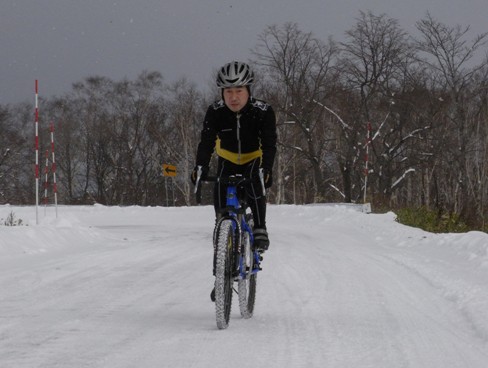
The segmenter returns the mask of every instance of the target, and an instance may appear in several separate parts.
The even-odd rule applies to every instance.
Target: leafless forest
[[[488,33],[476,35],[466,26],[443,24],[428,14],[416,23],[415,35],[406,33],[393,18],[362,11],[342,42],[318,39],[291,23],[269,27],[262,31],[249,58],[258,76],[252,94],[271,103],[277,115],[279,146],[273,174],[275,183],[270,193],[270,203],[370,202],[375,209],[388,209],[425,207],[443,214],[456,214],[472,225],[484,226],[488,215]],[[102,76],[91,76],[73,84],[72,90],[62,96],[39,99],[40,146],[40,194],[44,194],[44,152],[50,149],[49,123],[54,121],[58,201],[62,204],[153,205],[174,205],[193,205],[194,201],[189,175],[192,168],[205,108],[218,96],[218,90],[204,94],[188,79],[166,84],[163,71],[144,71],[134,80],[114,81]],[[34,158],[34,102],[0,106],[0,203],[31,204],[35,203]],[[177,177],[163,177],[161,167],[165,163],[177,166]],[[52,176],[49,172],[48,178],[52,189]]]

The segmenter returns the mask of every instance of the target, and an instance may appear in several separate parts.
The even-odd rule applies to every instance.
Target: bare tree
[[[83,197],[83,185],[85,176],[82,144],[83,140],[81,135],[82,127],[79,120],[80,114],[76,104],[68,97],[60,97],[48,101],[46,106],[49,122],[54,124],[55,132],[56,167],[59,196],[65,203],[79,203]],[[45,142],[50,142],[45,135]]]
[[[189,83],[185,78],[176,82],[167,89],[169,94],[166,109],[167,124],[171,127],[167,134],[159,137],[163,152],[167,152],[166,159],[177,167],[177,175],[174,181],[177,192],[182,195],[184,204],[189,205],[192,201],[193,195],[189,180],[190,174],[194,164],[194,159],[204,112],[203,95],[197,91],[194,84]]]
[[[370,12],[361,12],[356,25],[345,33],[348,37],[346,42],[341,43],[341,77],[343,88],[341,95],[348,102],[335,101],[338,111],[348,123],[350,130],[342,129],[343,148],[339,154],[343,176],[354,175],[357,199],[358,190],[361,186],[357,181],[361,176],[356,172],[360,168],[358,155],[364,151],[365,140],[367,122],[373,125],[373,135],[371,139],[371,178],[373,201],[380,206],[388,206],[394,190],[398,190],[405,175],[413,171],[413,163],[408,152],[408,144],[419,137],[428,126],[419,126],[411,117],[412,109],[405,97],[412,87],[409,80],[414,61],[413,52],[406,33],[400,28],[397,21],[388,17],[384,14],[377,16]]]
[[[24,104],[17,108],[13,108],[8,106],[0,106],[0,129],[2,133],[0,135],[0,203],[4,204],[9,203],[20,203],[25,204],[33,202],[34,184],[33,177],[33,165],[26,165],[30,157],[32,163],[34,156],[32,141],[28,141],[28,131],[26,128],[29,122],[29,116],[25,111],[32,111],[32,107]]]
[[[259,36],[259,43],[253,52],[257,59],[257,64],[263,68],[263,74],[268,77],[265,83],[267,89],[272,91],[270,98],[277,111],[279,131],[288,127],[284,122],[294,122],[297,128],[295,132],[298,137],[292,142],[278,142],[286,149],[295,151],[294,157],[304,160],[310,174],[304,178],[312,189],[313,201],[324,200],[327,187],[325,183],[327,165],[325,158],[327,149],[328,133],[323,109],[317,106],[314,100],[318,100],[327,93],[330,79],[332,78],[332,62],[336,51],[334,43],[330,40],[325,43],[314,37],[312,33],[303,33],[296,24],[288,23],[282,27],[270,26]],[[283,171],[277,176],[284,176],[291,174],[290,167],[278,166]],[[279,132],[280,138],[287,135],[283,132]],[[282,160],[278,155],[278,161]]]
[[[417,28],[420,32],[421,36],[416,42],[418,50],[427,56],[422,62],[428,67],[431,74],[433,88],[445,92],[444,98],[448,99],[448,108],[444,124],[451,127],[451,131],[455,134],[456,140],[452,146],[445,146],[446,153],[444,157],[449,158],[444,167],[449,166],[448,171],[456,174],[453,197],[445,190],[445,197],[451,210],[467,218],[471,208],[475,207],[475,201],[469,194],[467,182],[470,176],[468,170],[468,161],[473,143],[469,133],[475,117],[479,110],[472,103],[479,91],[478,84],[476,78],[479,74],[488,64],[488,58],[476,64],[475,60],[478,51],[488,42],[488,33],[478,35],[471,41],[466,40],[470,27],[462,27],[458,25],[453,27],[448,26],[434,19],[428,12],[426,18],[417,23]],[[439,179],[444,182],[443,178]]]
[[[113,200],[120,204],[127,203],[132,203],[145,205],[152,201],[157,194],[158,187],[153,183],[159,179],[161,171],[157,155],[157,143],[152,138],[149,133],[151,127],[159,123],[162,117],[164,102],[163,93],[164,89],[162,75],[158,72],[151,72],[143,71],[135,81],[123,81],[116,84],[112,100],[114,104],[114,117],[111,121],[112,139],[111,160],[116,170],[116,174],[114,186],[116,189],[113,194]]]

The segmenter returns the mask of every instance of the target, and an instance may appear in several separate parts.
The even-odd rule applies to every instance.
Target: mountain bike
[[[261,269],[260,264],[262,260],[261,254],[254,248],[253,225],[252,214],[249,212],[244,193],[246,184],[250,183],[252,179],[239,175],[235,175],[227,177],[207,177],[201,180],[201,169],[199,167],[195,189],[198,204],[201,200],[200,191],[201,182],[219,182],[227,186],[227,193],[226,206],[219,215],[216,224],[213,237],[214,249],[215,293],[216,322],[219,329],[228,328],[231,310],[233,291],[237,292],[241,316],[246,319],[251,318],[253,314],[255,301],[257,281],[257,274]],[[264,193],[264,184],[261,171],[260,178]],[[233,286],[237,281],[237,290]]]

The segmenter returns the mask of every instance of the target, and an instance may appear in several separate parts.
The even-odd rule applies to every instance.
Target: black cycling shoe
[[[256,228],[253,230],[254,240],[254,245],[255,249],[261,252],[268,250],[270,242],[268,236],[268,234],[265,228]]]
[[[216,298],[215,300],[215,288],[213,288],[210,294],[210,298],[212,302],[215,302]]]

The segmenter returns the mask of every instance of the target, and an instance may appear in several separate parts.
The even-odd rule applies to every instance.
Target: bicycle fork
[[[262,256],[257,251],[253,249],[254,238],[253,235],[252,230],[248,224],[244,221],[242,221],[243,237],[241,244],[239,262],[240,275],[243,279],[250,275],[255,274],[261,270],[260,263],[262,260]],[[249,253],[243,248],[249,246]],[[249,257],[253,258],[248,260],[245,258],[249,256]],[[250,265],[247,265],[249,261]]]

